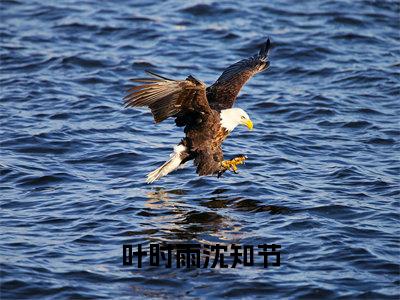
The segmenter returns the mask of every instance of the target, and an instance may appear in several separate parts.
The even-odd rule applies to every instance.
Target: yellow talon
[[[241,156],[234,158],[233,161],[235,164],[243,164],[245,162],[246,158],[245,156]]]
[[[229,165],[229,161],[223,161],[222,160],[221,165],[224,169],[229,169],[230,163]]]
[[[232,171],[235,172],[238,170],[237,166],[235,164],[232,164],[231,168],[232,166]]]
[[[247,157],[245,156],[239,156],[231,160],[226,160],[221,162],[221,166],[226,170],[230,170],[235,173],[236,173],[238,169],[237,165],[239,164],[243,164],[245,161]]]

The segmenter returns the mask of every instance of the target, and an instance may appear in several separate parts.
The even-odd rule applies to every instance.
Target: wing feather
[[[269,37],[266,42],[262,46],[259,52],[259,54],[246,59],[244,59],[228,67],[221,75],[213,85],[207,88],[207,96],[209,100],[210,106],[214,109],[220,110],[230,108],[232,107],[240,90],[248,80],[256,74],[267,69],[270,65],[268,56],[271,45]]]
[[[187,114],[195,112],[202,113],[210,113],[211,109],[206,98],[206,87],[204,83],[190,76],[185,80],[175,80],[167,78],[149,71],[146,72],[156,78],[142,78],[132,79],[131,81],[143,83],[145,84],[132,87],[128,90],[128,94],[124,99],[126,107],[149,107],[154,117],[156,124],[170,117],[183,116]]]

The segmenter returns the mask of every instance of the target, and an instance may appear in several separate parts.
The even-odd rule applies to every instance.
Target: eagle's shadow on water
[[[168,190],[161,188],[156,188],[147,193],[148,199],[146,205],[147,208],[158,210],[163,210],[163,214],[156,214],[152,216],[154,223],[165,225],[156,234],[148,238],[157,240],[159,239],[177,242],[182,241],[201,240],[210,238],[214,239],[226,240],[225,232],[230,234],[240,231],[237,220],[237,213],[244,214],[266,213],[271,215],[280,214],[287,214],[293,211],[286,207],[266,204],[261,201],[242,196],[230,195],[228,190],[224,189],[216,189],[208,195],[201,196],[194,200],[189,190],[183,189],[174,189]]]

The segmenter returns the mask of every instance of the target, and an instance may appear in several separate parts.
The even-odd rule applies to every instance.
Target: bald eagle
[[[237,125],[244,125],[253,130],[253,124],[248,115],[243,109],[232,107],[242,86],[255,74],[265,70],[270,66],[269,59],[270,42],[269,37],[261,48],[258,54],[235,63],[226,69],[213,85],[208,87],[201,81],[190,75],[184,80],[176,80],[167,78],[148,71],[146,72],[153,78],[139,78],[130,80],[141,84],[128,89],[128,95],[124,98],[126,107],[149,107],[157,124],[170,117],[175,118],[175,122],[178,127],[184,127],[185,136],[174,149],[170,159],[161,166],[147,175],[147,183],[151,183],[170,173],[188,161],[193,159],[199,175],[216,175],[220,177],[225,171],[230,170],[236,173],[238,164],[244,163],[246,156],[240,155],[230,160],[223,159],[222,143]]]

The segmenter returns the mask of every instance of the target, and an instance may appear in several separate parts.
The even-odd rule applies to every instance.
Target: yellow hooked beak
[[[247,126],[249,130],[253,130],[253,124],[251,120],[249,119],[248,119],[244,122],[244,126],[245,124]]]

